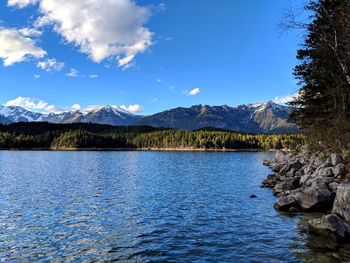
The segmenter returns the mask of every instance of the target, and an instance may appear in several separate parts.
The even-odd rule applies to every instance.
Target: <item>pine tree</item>
[[[316,1],[311,1],[305,8],[312,13],[310,23],[306,25],[307,33],[308,33],[303,46],[298,52],[297,57],[300,62],[295,68],[294,73],[299,81],[300,89],[298,98],[294,100],[291,104],[295,109],[292,114],[291,119],[299,124],[309,134],[308,138],[310,143],[322,141],[330,144],[334,146],[336,141],[337,146],[346,147],[349,142],[350,110],[350,0],[320,0]]]

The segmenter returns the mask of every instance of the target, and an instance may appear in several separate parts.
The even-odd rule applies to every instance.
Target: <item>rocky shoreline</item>
[[[298,154],[294,154],[284,151],[277,151],[274,160],[265,160],[264,165],[268,166],[272,171],[262,183],[262,187],[272,188],[273,194],[280,198],[275,202],[274,208],[278,210],[292,213],[301,212],[319,212],[326,213],[321,218],[310,220],[308,223],[309,232],[320,235],[339,243],[346,243],[350,242],[350,184],[347,173],[346,158],[346,154],[333,153],[325,151],[313,153],[305,149]]]
[[[267,150],[258,148],[254,149],[225,149],[227,148],[221,149],[216,149],[194,148],[158,148],[154,147],[142,148],[74,148],[54,147],[49,148],[0,148],[0,151],[65,151],[69,152],[80,151],[145,151],[176,152],[275,152],[275,150]]]

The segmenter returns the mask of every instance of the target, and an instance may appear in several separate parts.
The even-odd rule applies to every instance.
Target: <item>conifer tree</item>
[[[297,57],[300,62],[295,68],[294,73],[298,80],[301,87],[298,97],[290,104],[295,107],[291,119],[299,124],[309,135],[309,141],[319,142],[320,141],[332,144],[337,146],[346,147],[349,142],[350,112],[350,0],[319,0],[311,1],[305,8],[311,12],[310,23],[304,26],[307,30],[307,35],[303,46],[298,52]]]

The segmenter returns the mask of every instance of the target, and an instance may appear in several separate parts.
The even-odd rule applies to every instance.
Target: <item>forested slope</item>
[[[90,149],[99,148],[103,149],[126,148],[155,148],[200,149],[269,149],[294,148],[304,143],[304,139],[302,135],[298,134],[280,135],[282,134],[248,134],[212,129],[206,129],[195,131],[187,131],[158,128],[154,128],[146,126],[112,126],[80,123],[76,124],[27,123],[18,123],[9,125],[0,125],[0,149]]]

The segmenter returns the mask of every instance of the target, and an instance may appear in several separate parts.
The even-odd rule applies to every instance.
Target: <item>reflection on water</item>
[[[190,153],[136,152],[12,152],[2,151],[0,155],[0,261],[31,261],[95,261],[124,260],[134,262],[165,261],[184,262],[331,262],[339,257],[350,259],[348,250],[341,248],[325,253],[323,249],[312,247],[305,226],[306,218],[301,215],[290,216],[278,213],[271,207],[275,199],[269,189],[262,189],[258,186],[269,171],[261,165],[263,159],[272,158],[270,153]],[[250,194],[258,195],[256,199],[249,199]]]
[[[323,215],[318,213],[314,213],[312,214],[305,214],[300,218],[299,225],[300,234],[305,240],[305,247],[308,249],[299,253],[297,253],[297,257],[301,259],[304,262],[310,262],[331,263],[350,262],[350,245],[342,244],[338,244],[334,242],[330,239],[322,236],[311,234],[307,232],[307,224],[308,220],[321,217]]]

